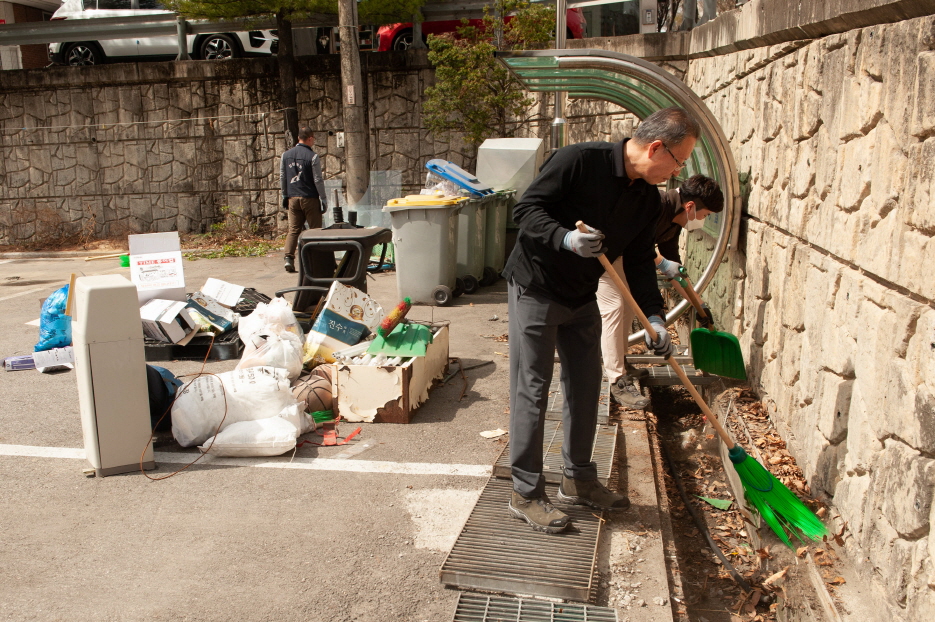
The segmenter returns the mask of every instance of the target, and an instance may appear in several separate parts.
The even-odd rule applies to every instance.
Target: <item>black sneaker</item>
[[[625,375],[618,378],[614,383],[610,385],[610,391],[613,398],[617,403],[624,407],[629,409],[642,410],[649,406],[650,402],[649,398],[643,397],[636,385],[634,379],[630,376]]]
[[[294,263],[294,258],[291,256],[285,256],[284,268],[286,272],[291,273],[295,273],[296,271]]]
[[[586,505],[595,509],[607,511],[620,511],[628,509],[630,505],[629,499],[624,495],[611,491],[598,480],[576,480],[563,475],[562,481],[556,498],[562,503],[578,505]]]
[[[569,516],[553,507],[545,492],[540,497],[528,499],[513,490],[509,508],[510,512],[513,517],[524,520],[535,530],[553,534],[563,531],[570,522]]]

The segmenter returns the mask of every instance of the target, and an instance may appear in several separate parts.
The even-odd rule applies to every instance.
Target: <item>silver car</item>
[[[53,43],[49,45],[49,58],[54,64],[73,65],[96,65],[111,61],[171,60],[177,57],[179,48],[177,34],[164,36]],[[230,32],[192,35],[187,36],[188,52],[191,58],[213,60],[250,56],[269,56],[277,53],[278,41],[275,31]],[[64,0],[63,4],[52,16],[51,20],[84,19],[146,15],[174,15],[162,7],[157,0]]]

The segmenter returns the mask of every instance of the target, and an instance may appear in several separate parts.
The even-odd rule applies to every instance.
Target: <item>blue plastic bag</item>
[[[51,294],[43,303],[40,315],[40,334],[38,343],[34,346],[34,351],[38,352],[72,345],[72,337],[71,318],[65,314],[69,286],[65,285]]]

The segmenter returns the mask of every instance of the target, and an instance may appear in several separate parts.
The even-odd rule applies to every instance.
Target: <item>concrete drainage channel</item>
[[[468,520],[440,570],[441,583],[453,588],[473,591],[459,594],[454,622],[506,620],[535,622],[557,620],[629,620],[633,622],[680,618],[681,587],[668,518],[667,502],[657,466],[658,450],[652,449],[646,423],[640,412],[629,412],[636,417],[616,423],[609,422],[609,387],[605,381],[602,392],[594,453],[601,479],[617,490],[627,490],[633,507],[617,515],[604,514],[578,506],[558,506],[573,517],[574,529],[558,535],[539,534],[507,513],[510,487],[507,446]],[[544,441],[545,456],[559,459],[547,473],[561,473],[561,400],[557,369],[547,414],[548,431]],[[546,485],[553,500],[558,478]]]
[[[770,560],[760,559],[759,570],[742,567],[724,532],[714,534],[744,576],[763,578],[789,564],[793,564],[781,592],[744,594],[714,558],[683,507],[664,463],[661,441],[671,454],[680,441],[687,454],[709,465],[716,479],[728,479],[716,447],[702,431],[689,431],[690,448],[679,425],[700,427],[700,415],[667,377],[649,377],[653,400],[650,412],[624,410],[611,406],[605,381],[595,439],[594,457],[602,480],[612,488],[627,491],[633,506],[621,514],[599,513],[580,507],[558,506],[572,516],[575,529],[559,535],[540,534],[509,515],[506,508],[511,490],[507,446],[495,465],[493,473],[461,533],[440,569],[440,581],[460,591],[453,622],[582,620],[644,622],[660,620],[726,622],[737,620],[839,620],[821,582],[810,576],[817,566],[807,553],[799,560],[776,541],[763,542],[749,525],[741,532],[751,553],[769,550]],[[561,394],[557,379],[551,388],[544,445],[550,498],[554,499],[561,465]],[[698,384],[710,386],[711,378],[698,377]]]

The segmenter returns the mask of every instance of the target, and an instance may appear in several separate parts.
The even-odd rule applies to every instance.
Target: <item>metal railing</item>
[[[104,40],[140,37],[170,36],[178,33],[179,19],[175,14],[151,14],[137,16],[62,20],[0,25],[0,45],[19,45]],[[484,17],[483,9],[487,2],[482,0],[453,1],[425,4],[421,10],[425,21],[451,20],[464,18],[475,19]],[[275,19],[264,19],[223,21],[181,20],[187,34],[203,34],[276,29]],[[333,27],[338,25],[338,15],[316,14],[304,20],[293,22],[293,28]],[[538,0],[550,4],[556,0]]]
[[[102,40],[144,37],[171,36],[177,34],[179,21],[175,14],[156,15],[84,19],[73,19],[0,25],[0,45],[19,45]],[[275,19],[259,19],[261,20],[212,22],[183,20],[187,34],[202,34],[276,29]],[[308,19],[292,23],[294,28],[337,26],[337,15],[313,15]]]

